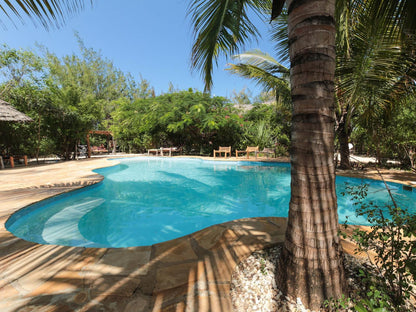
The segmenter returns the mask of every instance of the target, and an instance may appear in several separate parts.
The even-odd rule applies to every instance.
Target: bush
[[[391,205],[386,204],[385,207],[380,207],[372,202],[365,202],[369,185],[364,185],[352,187],[347,185],[347,193],[353,196],[354,204],[357,208],[356,216],[365,216],[371,225],[370,231],[355,229],[351,238],[357,245],[356,253],[363,252],[367,254],[368,260],[374,269],[375,275],[367,271],[361,271],[360,273],[365,291],[358,294],[358,299],[354,299],[354,310],[359,311],[409,311],[408,301],[410,297],[414,295],[413,291],[416,274],[416,214],[411,214],[405,209],[400,208],[397,204],[386,183],[385,185],[392,201]],[[374,254],[371,258],[370,252]]]

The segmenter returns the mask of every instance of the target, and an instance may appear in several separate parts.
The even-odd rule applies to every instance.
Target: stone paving
[[[101,181],[102,177],[90,170],[111,165],[117,162],[101,158],[60,163],[35,167],[0,170],[0,311],[181,311],[231,311],[231,302],[229,294],[231,275],[237,263],[254,251],[283,241],[286,224],[286,218],[256,218],[237,220],[213,226],[184,237],[151,246],[124,248],[88,248],[42,245],[25,241],[14,236],[5,229],[5,223],[11,214],[27,205],[58,194]]]

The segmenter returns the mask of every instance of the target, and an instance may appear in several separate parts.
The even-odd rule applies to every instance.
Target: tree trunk
[[[339,142],[340,148],[340,154],[341,158],[340,163],[340,168],[343,169],[351,169],[350,159],[349,142],[349,130],[345,128],[346,126],[345,122],[345,118],[344,117],[344,121],[339,124],[338,135]]]
[[[292,298],[300,298],[307,308],[318,309],[324,300],[331,297],[339,298],[346,290],[342,252],[338,232],[337,200],[335,190],[334,143],[334,83],[335,61],[335,23],[334,18],[335,0],[294,0],[288,1],[291,72],[291,89],[293,104],[291,162],[291,196],[286,237],[279,264],[277,279],[280,289]]]

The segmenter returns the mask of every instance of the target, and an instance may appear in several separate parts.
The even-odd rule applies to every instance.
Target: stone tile
[[[113,296],[128,297],[132,296],[135,291],[140,285],[140,279],[134,278],[130,278],[125,276],[113,275],[103,275],[94,281],[90,287],[91,295],[92,297],[96,297],[102,295],[100,294],[105,294],[105,296]]]
[[[154,306],[161,308],[161,307],[171,305],[172,303],[176,303],[186,299],[188,297],[192,297],[195,295],[195,291],[193,287],[194,283],[190,281],[190,283],[184,285],[153,293],[154,301]]]
[[[177,239],[162,243],[157,244],[153,246],[154,250],[152,261],[157,261],[163,263],[174,263],[187,261],[192,260],[197,260],[198,258],[193,249],[191,245],[189,237],[185,237]]]
[[[85,270],[87,269],[89,265],[94,264],[99,261],[100,258],[107,252],[107,248],[79,248],[78,250],[80,251],[78,257],[72,261],[71,262],[68,266],[68,269],[73,271],[80,270]]]
[[[214,226],[206,228],[191,235],[193,239],[195,239],[198,244],[205,249],[209,249],[215,245],[223,236],[225,231],[227,230],[226,228],[222,226],[214,225]]]
[[[228,249],[227,247],[222,250],[218,250],[204,257],[204,261],[199,262],[198,273],[203,272],[204,272],[204,278],[209,281],[227,282],[231,280],[231,276],[240,259],[233,255]],[[198,280],[200,279],[200,275],[198,274]]]
[[[270,222],[265,218],[255,218],[251,219],[246,219],[235,221],[231,223],[231,229],[235,231],[237,235],[242,236],[249,236],[253,238],[253,240],[261,240],[267,242],[271,242],[272,235],[284,235],[285,231],[285,227],[279,227],[271,222]]]
[[[123,311],[126,312],[142,312],[151,311],[151,307],[152,297],[148,296],[139,295],[138,297],[137,295],[131,300],[130,300]]]
[[[205,249],[210,250],[221,247],[223,244],[227,244],[238,239],[238,235],[232,230],[221,226],[213,226],[201,231],[194,234],[193,237],[201,247]]]
[[[52,278],[42,283],[40,287],[38,287],[29,293],[27,296],[37,296],[61,293],[69,293],[79,289],[83,289],[83,279],[79,272],[62,271],[58,273]]]
[[[84,304],[90,301],[91,301],[91,296],[89,290],[81,290],[77,292],[72,299],[72,300],[75,304],[80,305]]]
[[[148,262],[149,264],[151,253],[151,246],[147,247],[127,248],[109,249],[101,258],[96,264],[93,264],[87,267],[92,270],[96,269],[105,274],[130,275],[130,274],[139,275],[144,275],[148,273],[149,267]]]
[[[0,298],[1,298],[0,302],[9,298],[13,298],[19,296],[20,294],[20,292],[12,285],[9,284],[5,286],[0,288]]]
[[[156,293],[172,288],[173,288],[187,284],[189,282],[194,282],[196,279],[197,270],[197,266],[195,262],[190,262],[188,263],[184,263],[167,266],[162,267],[157,269],[156,276],[154,291]]]

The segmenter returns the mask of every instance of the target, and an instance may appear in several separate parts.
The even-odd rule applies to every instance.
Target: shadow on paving
[[[172,311],[231,311],[231,301],[229,296],[231,275],[237,263],[254,251],[283,241],[286,224],[286,218],[254,218],[233,221],[210,227],[181,238],[150,246],[125,248],[84,248],[34,244],[15,237],[3,229],[0,233],[0,311]]]

